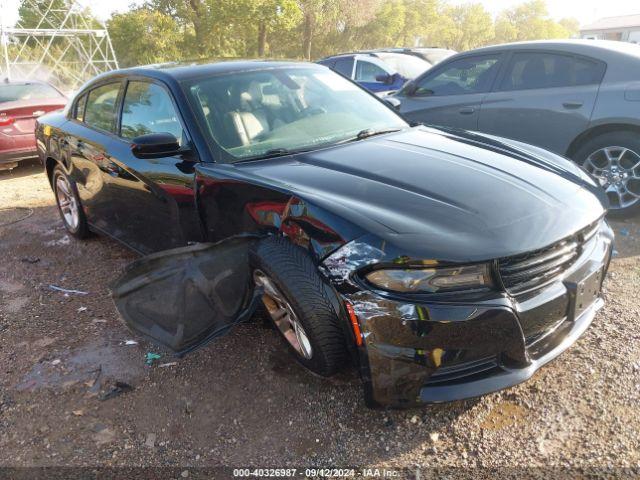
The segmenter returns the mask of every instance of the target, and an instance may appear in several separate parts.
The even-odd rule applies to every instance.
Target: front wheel
[[[597,179],[609,198],[610,206],[609,212],[611,216],[626,217],[640,212],[640,141],[637,134],[626,131],[605,133],[588,141],[580,147],[574,156],[574,160],[593,176]]]
[[[331,291],[319,276],[315,265],[305,250],[280,237],[270,237],[258,243],[252,254],[253,279],[257,287],[263,287],[263,303],[276,329],[297,361],[312,372],[322,376],[329,376],[337,372],[346,364],[348,357],[344,332],[340,326],[340,319],[330,299]]]

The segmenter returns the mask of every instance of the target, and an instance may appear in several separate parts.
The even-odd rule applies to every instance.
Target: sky
[[[567,17],[574,17],[583,25],[590,23],[602,17],[632,14],[640,14],[640,2],[632,0],[547,0],[547,5],[551,15],[556,19]],[[103,20],[107,20],[112,12],[122,12],[128,10],[131,4],[142,3],[141,0],[78,0],[83,5],[90,6],[96,16]],[[449,0],[453,3],[459,4],[471,1],[481,3],[494,15],[506,8],[510,8],[523,2],[523,0]],[[0,0],[0,19],[6,24],[12,24],[16,20],[19,0]]]

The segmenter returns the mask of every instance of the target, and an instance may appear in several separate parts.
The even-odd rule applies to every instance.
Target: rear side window
[[[74,116],[75,119],[81,122],[85,121],[84,120],[84,116],[86,104],[87,96],[86,94],[80,97],[77,101],[75,105]]]
[[[118,95],[121,85],[120,83],[112,83],[91,90],[88,94],[84,117],[84,122],[91,127],[110,132],[114,131]]]
[[[485,55],[474,57],[467,57],[452,61],[440,69],[433,75],[428,75],[419,81],[414,96],[438,96],[466,94],[487,92],[491,87],[499,62],[499,55]]]
[[[500,90],[519,90],[552,88],[596,84],[600,84],[606,67],[603,63],[573,56],[546,52],[521,52],[513,55],[500,86]]]
[[[354,61],[353,57],[346,57],[337,59],[333,67],[332,67],[335,71],[348,78],[351,78],[353,70]]]
[[[141,135],[153,133],[170,133],[180,140],[182,138],[183,130],[169,92],[157,84],[140,81],[132,81],[128,84],[124,100],[121,125],[121,134],[123,138],[131,139]]]

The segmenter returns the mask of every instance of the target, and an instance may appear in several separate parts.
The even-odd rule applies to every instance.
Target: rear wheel
[[[66,175],[60,166],[56,166],[53,172],[52,183],[58,208],[65,227],[69,234],[81,239],[85,238],[89,235],[89,231],[85,216],[82,210],[80,202],[75,185],[71,179]]]
[[[592,139],[581,146],[574,156],[574,160],[597,179],[609,198],[610,206],[610,215],[622,217],[629,216],[640,212],[640,141],[638,134],[626,131],[605,133]]]
[[[297,361],[314,373],[324,376],[329,376],[337,372],[346,364],[348,356],[343,331],[340,327],[340,320],[329,298],[329,290],[318,274],[316,267],[306,251],[283,238],[271,237],[260,242],[252,253],[253,275],[255,285],[264,289],[263,304],[278,332]]]

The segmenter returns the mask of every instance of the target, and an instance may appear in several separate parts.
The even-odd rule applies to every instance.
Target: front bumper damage
[[[364,342],[357,352],[368,406],[403,407],[470,398],[512,386],[527,380],[541,367],[569,348],[587,328],[604,302],[600,296],[601,285],[611,257],[613,233],[603,221],[599,233],[583,249],[575,263],[554,282],[529,294],[513,296],[499,290],[480,298],[461,298],[444,301],[432,301],[424,297],[417,300],[368,289],[353,281],[352,272],[360,266],[360,259],[371,258],[371,246],[363,245],[347,248],[347,256],[340,262],[325,261],[324,267],[345,301],[351,304],[358,318]]]

